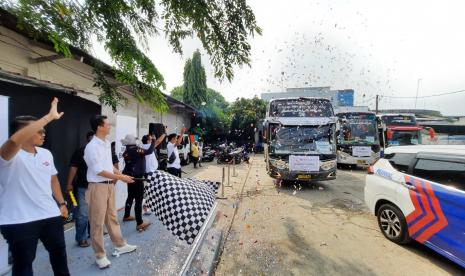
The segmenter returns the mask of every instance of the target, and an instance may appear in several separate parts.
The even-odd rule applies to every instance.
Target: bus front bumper
[[[355,165],[363,167],[367,167],[374,164],[380,157],[380,153],[373,153],[372,156],[366,157],[355,157],[343,152],[339,151],[338,150],[337,157],[337,164]]]
[[[333,166],[325,167],[325,169],[321,168],[319,172],[297,171],[291,171],[287,168],[279,168],[270,163],[268,173],[272,178],[284,180],[299,181],[316,181],[331,180],[336,179],[336,159],[330,162],[334,164]]]

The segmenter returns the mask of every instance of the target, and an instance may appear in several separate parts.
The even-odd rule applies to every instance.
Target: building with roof
[[[58,110],[66,112],[63,118],[47,126],[47,135],[44,147],[50,149],[54,156],[60,182],[65,185],[71,156],[74,151],[85,143],[85,135],[90,129],[89,119],[96,114],[107,115],[113,128],[108,139],[116,142],[116,149],[117,153],[122,151],[120,140],[127,134],[132,134],[140,137],[148,133],[149,123],[162,123],[168,126],[168,132],[178,132],[181,127],[189,128],[197,112],[194,108],[167,95],[164,96],[170,109],[165,114],[158,113],[136,99],[128,86],[116,80],[111,66],[103,64],[105,73],[110,84],[125,96],[129,100],[124,106],[119,106],[117,112],[113,112],[110,107],[102,105],[99,100],[101,93],[100,89],[94,85],[93,65],[98,59],[75,47],[71,47],[72,58],[66,58],[62,55],[56,53],[51,42],[47,41],[36,41],[25,31],[17,27],[17,17],[0,8],[0,108],[1,112],[0,125],[0,143],[4,142],[10,134],[8,128],[9,122],[18,115],[27,115],[42,116],[48,112],[53,97],[58,97],[60,101]],[[122,188],[124,197],[126,189]]]

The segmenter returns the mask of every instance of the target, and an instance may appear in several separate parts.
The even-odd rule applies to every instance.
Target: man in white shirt
[[[49,113],[40,119],[30,116],[22,116],[15,119],[12,129],[14,134],[0,147],[0,230],[7,241],[13,258],[13,275],[33,275],[32,264],[35,257],[39,239],[49,253],[51,266],[55,275],[69,275],[62,217],[68,217],[66,203],[63,198],[52,154],[47,150],[40,147],[44,144],[45,133],[44,126],[52,121],[62,118],[63,112],[58,114],[57,107],[58,99],[54,98]]]
[[[94,137],[87,145],[84,152],[84,159],[88,168],[87,173],[88,189],[86,193],[86,200],[88,204],[92,244],[96,258],[97,265],[102,269],[109,267],[111,263],[108,259],[104,248],[103,229],[104,223],[108,230],[111,240],[115,247],[115,251],[114,255],[128,253],[136,250],[137,246],[127,244],[124,240],[121,233],[120,225],[117,218],[117,212],[115,204],[115,191],[114,180],[119,180],[129,184],[134,182],[132,177],[120,173],[113,165],[111,149],[111,143],[105,138],[110,132],[110,124],[106,116],[100,115],[96,115],[91,120],[91,128],[95,135]]]
[[[177,134],[173,133],[168,136],[167,153],[167,159],[168,157],[167,166],[167,172],[175,176],[180,177],[181,177],[181,163],[179,155],[178,147],[182,142],[183,136],[186,130],[185,128],[182,128],[179,136],[177,139]]]
[[[155,172],[158,168],[158,162],[157,157],[155,151],[151,154],[145,156],[146,162],[146,173]],[[142,144],[143,142],[142,148],[147,149],[149,148],[151,144],[153,139],[156,139],[155,135],[153,135],[147,134],[149,135],[144,135],[142,138]],[[159,146],[164,140],[166,136],[166,129],[164,133],[156,140],[155,144],[155,148]]]

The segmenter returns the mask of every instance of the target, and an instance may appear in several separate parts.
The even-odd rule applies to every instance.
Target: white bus
[[[298,98],[290,98],[274,99],[269,102],[266,117],[264,124],[265,160],[268,174],[275,179],[286,180],[296,180],[309,181],[330,180],[336,178],[336,120],[330,100],[323,98],[311,98],[302,97]]]
[[[375,163],[380,158],[383,142],[382,143],[384,125],[381,120],[377,117],[375,113],[369,112],[344,112],[337,114],[339,126],[339,130],[337,142],[337,162],[341,165],[352,165],[366,167]]]

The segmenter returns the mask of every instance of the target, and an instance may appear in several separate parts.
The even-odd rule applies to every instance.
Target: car
[[[384,157],[378,160],[373,166],[369,167],[364,190],[366,204],[370,210],[377,218],[379,227],[384,236],[391,241],[400,244],[404,244],[414,240],[426,246],[465,268],[465,145],[449,145],[445,146],[431,145],[417,145],[415,146],[400,146],[387,148]]]

